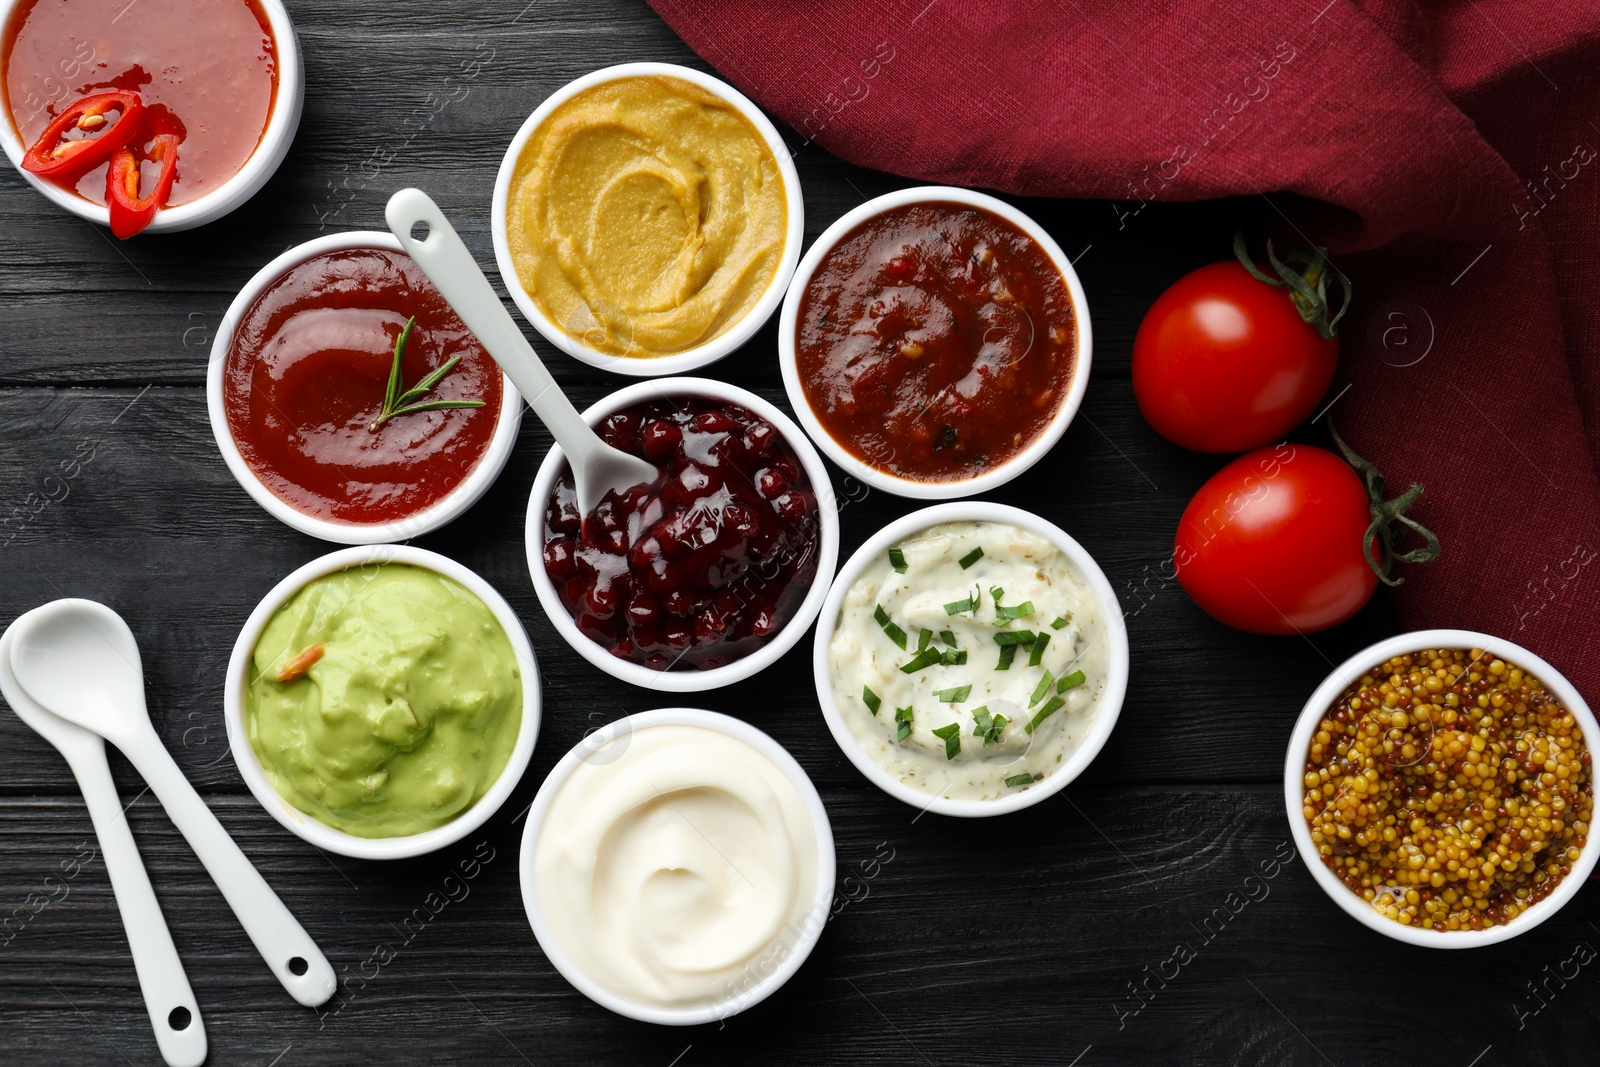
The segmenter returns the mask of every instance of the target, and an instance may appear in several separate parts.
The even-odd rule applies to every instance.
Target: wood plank
[[[483,266],[494,271],[487,211],[505,145],[539,101],[571,78],[607,63],[648,57],[707,67],[651,17],[578,19],[611,50],[570,52],[559,43],[572,24],[553,20],[588,8],[567,3],[534,24],[427,35],[415,19],[385,18],[381,38],[427,37],[437,78],[414,78],[414,52],[377,48],[374,31],[343,21],[303,31],[309,86],[301,131],[283,168],[249,204],[203,229],[118,243],[89,223],[47,205],[9,168],[0,168],[0,227],[11,238],[0,251],[0,290],[8,296],[5,336],[0,336],[0,384],[197,384],[204,380],[212,334],[238,290],[277,253],[319,235],[351,229],[386,230],[382,209],[395,188],[417,185],[437,198]],[[1079,264],[1096,332],[1096,374],[1125,374],[1132,340],[1143,311],[1171,280],[1206,261],[1226,258],[1242,204],[1151,205],[1133,218],[1121,218],[1107,203],[1019,198],[1016,203],[1035,217]],[[842,163],[786,129],[806,198],[806,243],[864,199],[915,183]],[[729,361],[774,374],[775,321]],[[602,375],[540,343],[563,382],[606,382]],[[436,112],[428,93],[461,94]],[[648,44],[620,36],[649,25]],[[490,55],[473,78],[460,67]],[[371,16],[357,4],[346,19]]]
[[[439,201],[502,294],[485,213],[494,184],[492,171],[468,184],[441,166],[398,169],[371,184],[333,194],[305,183],[274,198],[285,201],[280,212],[252,203],[201,232],[153,237],[163,243],[158,260],[139,242],[118,247],[83,220],[33,211],[8,218],[3,205],[29,202],[30,194],[13,171],[0,170],[0,225],[17,235],[14,244],[0,251],[0,291],[7,293],[7,333],[0,341],[0,386],[44,384],[203,384],[213,336],[234,295],[266,263],[292,245],[341,229],[384,230],[383,205],[394,190],[411,184],[426,189]],[[1016,199],[1078,262],[1095,332],[1094,375],[1126,377],[1134,333],[1145,309],[1177,276],[1206,262],[1224,257],[1238,209],[1214,205],[1151,205],[1147,224],[1122,233],[1103,203]],[[851,167],[813,150],[800,156],[802,185],[844,189],[843,195],[807,199],[806,245],[831,223],[866,198],[916,183]],[[776,378],[776,317],[724,364]],[[564,385],[616,381],[554,350],[525,325],[525,331]],[[264,197],[293,178],[275,178]],[[321,216],[296,206],[310,202]]]
[[[1510,945],[1475,953],[1470,967],[1453,954],[1420,952],[1374,934],[1337,911],[1287,845],[1281,794],[1270,787],[1077,787],[1013,818],[975,822],[926,816],[876,793],[823,789],[838,841],[840,892],[816,953],[777,996],[718,1027],[656,1028],[614,1017],[581,997],[544,960],[523,916],[516,866],[521,826],[510,803],[479,835],[430,857],[388,865],[326,856],[281,831],[249,798],[211,797],[212,808],[323,947],[343,978],[341,998],[321,1014],[292,1007],[253,952],[192,855],[149,797],[136,799],[128,812],[207,1022],[215,1063],[363,1063],[455,1060],[666,1064],[692,1045],[683,1062],[994,1062],[1066,1064],[1092,1046],[1082,1063],[1312,1064],[1391,1063],[1461,1067],[1492,1043],[1501,1062],[1577,1063],[1580,1036],[1600,1034],[1600,988],[1587,973],[1557,992],[1540,1014],[1525,984],[1600,936],[1582,919],[1600,899],[1593,886],[1561,916]],[[76,877],[44,884],[93,834],[77,799],[0,799],[0,899],[8,913],[40,906],[0,949],[0,1018],[10,1064],[57,1063],[63,1046],[109,1062],[108,1042],[135,1063],[154,1054],[113,898],[98,858],[83,864]],[[1447,1009],[1448,1026],[1422,1020],[1408,989]],[[1180,942],[1194,953],[1181,967],[1173,958]]]
[[[83,596],[104,601],[126,615],[142,645],[153,714],[169,747],[201,788],[238,790],[237,773],[222,753],[221,687],[232,642],[259,598],[295,567],[335,548],[289,529],[256,505],[230,477],[211,436],[201,389],[159,386],[145,391],[106,388],[0,390],[0,499],[20,502],[0,522],[0,560],[7,573],[0,623],[57,596]],[[1283,738],[1307,695],[1331,666],[1393,629],[1381,599],[1350,623],[1314,637],[1264,638],[1231,631],[1201,614],[1170,576],[1171,537],[1186,500],[1218,460],[1182,452],[1158,438],[1139,420],[1127,380],[1109,379],[1093,386],[1082,414],[1049,459],[991,497],[1038,511],[1083,541],[1120,591],[1135,654],[1129,698],[1112,742],[1089,772],[1093,782],[1270,780],[1281,773]],[[530,416],[509,466],[484,500],[454,524],[417,542],[473,567],[506,596],[524,621],[539,657],[550,711],[542,767],[576,741],[598,707],[604,720],[661,703],[659,695],[601,678],[553,631],[533,595],[523,544],[525,501],[550,438]],[[855,776],[819,719],[811,676],[809,635],[769,672],[695,700],[766,724],[790,724],[797,757]],[[844,482],[836,468],[844,557],[887,521],[916,509],[913,502]],[[0,791],[60,790],[68,781],[64,768],[13,716],[0,716],[0,742],[38,753],[0,782]],[[574,390],[580,404],[599,398],[601,388]],[[756,391],[776,402],[782,389],[769,384]]]

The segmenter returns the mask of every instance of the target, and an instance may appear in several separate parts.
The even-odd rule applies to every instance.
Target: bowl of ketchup
[[[292,248],[262,268],[233,300],[214,340],[207,380],[207,402],[213,434],[233,476],[269,513],[306,534],[345,545],[404,541],[442,526],[468,509],[492,485],[512,451],[521,418],[522,398],[480,344],[391,233],[355,231],[322,237]]]
[[[279,0],[21,0],[0,1],[0,145],[25,179],[55,204],[101,225],[112,225],[110,174],[115,169],[126,191],[123,204],[146,204],[143,232],[171,232],[200,226],[234,210],[262,187],[282,162],[298,127],[304,96],[303,66],[293,25]],[[40,172],[30,149],[48,156],[79,155],[83,164]],[[131,160],[121,169],[111,141],[123,142]],[[83,116],[78,109],[87,101],[100,103]]]

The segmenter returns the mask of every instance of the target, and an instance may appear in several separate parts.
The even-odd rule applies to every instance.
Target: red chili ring
[[[138,93],[114,89],[80,98],[55,117],[25,154],[22,163],[23,169],[68,189],[97,165],[107,161],[134,138],[141,126],[142,101]],[[69,139],[65,135],[72,130],[88,133],[97,129],[97,134]],[[104,116],[113,110],[120,113],[116,120],[106,126]]]
[[[115,153],[107,173],[106,199],[111,230],[120,239],[128,239],[147,227],[168,198],[174,182],[180,136],[175,133],[160,133],[153,138],[152,147],[145,158],[161,162],[161,170],[151,190],[143,197],[139,196],[141,178],[140,157],[131,146],[120,147]]]

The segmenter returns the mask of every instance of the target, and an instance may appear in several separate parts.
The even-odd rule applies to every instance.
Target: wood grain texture
[[[1541,929],[1466,958],[1411,949],[1368,932],[1334,908],[1298,859],[1283,864],[1288,836],[1279,781],[1289,723],[1330,666],[1394,629],[1382,595],[1353,622],[1311,638],[1255,638],[1213,624],[1161,572],[1183,504],[1220,462],[1173,448],[1143,424],[1128,385],[1129,346],[1143,310],[1180,273],[1225,254],[1232,230],[1259,201],[1152,207],[1123,220],[1105,203],[1020,201],[1078,261],[1097,333],[1093,382],[1080,417],[1047,461],[992,496],[1060,523],[1098,558],[1122,598],[1135,656],[1128,700],[1111,741],[1081,781],[1047,804],[995,821],[922,817],[868,785],[831,740],[812,697],[808,639],[759,678],[690,701],[752,720],[791,750],[822,791],[839,847],[839,910],[813,956],[779,995],[718,1027],[660,1029],[618,1018],[582,998],[546,962],[526,925],[516,873],[522,812],[553,763],[593,725],[663,703],[659,695],[605,679],[562,642],[540,611],[528,580],[522,526],[528,491],[550,438],[530,419],[500,481],[466,517],[418,542],[469,565],[508,597],[536,646],[546,708],[543,733],[525,780],[480,834],[432,856],[388,865],[325,856],[282,830],[248,795],[228,753],[219,700],[225,663],[245,616],[283,574],[330,549],[273,521],[232,481],[212,441],[202,387],[213,333],[235,291],[274,254],[323,232],[380,228],[391,191],[413,183],[433,193],[485,266],[493,263],[486,212],[503,147],[533,106],[566,80],[612,62],[656,58],[704,67],[642,3],[290,0],[307,61],[306,115],[284,168],[249,205],[202,231],[123,243],[49,207],[8,168],[0,172],[0,624],[55,596],[92,596],[122,611],[141,642],[156,726],[183,769],[346,978],[340,997],[321,1014],[296,1008],[272,980],[184,843],[119,755],[112,767],[204,1015],[216,1064],[495,1063],[675,1064],[856,1063],[1496,1065],[1589,1063],[1600,1032],[1600,964],[1571,973],[1575,945],[1600,946],[1594,887]],[[158,1063],[115,905],[82,803],[63,761],[8,713],[0,720],[0,1062]],[[786,130],[805,191],[807,239],[863,199],[909,183],[843,164]],[[712,372],[783,405],[772,324]],[[844,553],[913,505],[880,493],[841,492]],[[560,383],[585,405],[622,383],[542,347]],[[433,114],[428,96],[462,87],[468,94]],[[1180,942],[1195,957],[1169,975]],[[461,881],[474,855],[493,857]]]
[[[1599,938],[1576,906],[1521,942],[1475,953],[1466,967],[1451,955],[1408,949],[1357,926],[1336,910],[1297,861],[1272,866],[1289,855],[1279,793],[1274,787],[1073,787],[1066,799],[990,823],[928,818],[871,790],[819,781],[837,833],[842,904],[808,963],[779,995],[720,1026],[673,1030],[620,1020],[584,999],[552,970],[525,929],[515,875],[520,826],[501,816],[481,834],[433,856],[391,865],[328,857],[286,834],[248,797],[213,796],[212,807],[341,970],[341,996],[320,1014],[293,1008],[261,965],[184,844],[148,796],[134,801],[128,813],[192,978],[218,1063],[318,1062],[669,1063],[691,1045],[683,1063],[1071,1063],[1146,1064],[1397,1064],[1462,1067],[1491,1042],[1513,1063],[1579,1063],[1582,1037],[1600,1007],[1592,976],[1574,981],[1517,1032],[1518,1012],[1537,1006],[1523,984]],[[53,1063],[68,1048],[93,1061],[148,1061],[154,1052],[103,869],[93,860],[7,944],[0,979],[0,1025],[8,1035],[7,1063]],[[91,833],[77,798],[12,798],[2,802],[5,863],[0,900],[23,903]],[[430,912],[425,900],[449,886],[457,899]],[[474,855],[488,858],[469,882],[457,872]],[[1173,965],[1179,943],[1194,957]]]

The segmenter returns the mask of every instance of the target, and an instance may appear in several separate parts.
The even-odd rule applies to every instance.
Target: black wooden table
[[[430,191],[486,266],[493,263],[487,216],[495,172],[514,129],[549,92],[586,71],[625,60],[667,60],[705,67],[641,2],[582,0],[290,0],[308,67],[305,115],[288,161],[249,205],[200,231],[123,243],[51,207],[7,166],[0,181],[0,624],[57,596],[97,598],[125,615],[140,641],[157,730],[214,811],[326,952],[342,979],[338,997],[319,1013],[295,1006],[270,976],[193,855],[120,755],[112,761],[128,815],[202,1008],[215,1064],[583,1062],[692,1067],[711,1063],[1426,1064],[1444,1067],[1593,1063],[1600,1036],[1600,965],[1582,966],[1600,943],[1600,890],[1590,886],[1554,920],[1514,942],[1465,955],[1409,948],[1357,925],[1326,898],[1292,850],[1279,781],[1287,735],[1304,700],[1333,664],[1395,629],[1382,594],[1352,622],[1309,638],[1253,638],[1213,623],[1163,574],[1182,505],[1221,461],[1171,447],[1141,421],[1129,385],[1129,345],[1143,310],[1179,274],[1226,254],[1235,224],[1265,209],[1260,200],[1149,208],[1121,221],[1107,203],[1020,201],[1078,262],[1098,341],[1088,399],[1053,455],[992,498],[1038,511],[1080,539],[1122,595],[1134,656],[1127,701],[1112,739],[1083,778],[1048,803],[993,821],[923,817],[868,784],[835,746],[813,698],[808,639],[759,678],[687,701],[748,719],[785,744],[813,778],[833,819],[843,905],[802,970],[776,996],[721,1026],[665,1029],[622,1019],[585,1000],[543,958],[523,916],[516,868],[523,810],[554,761],[595,724],[664,703],[659,695],[613,681],[578,658],[541,614],[526,570],[522,518],[535,469],[551,440],[531,416],[499,482],[465,518],[418,542],[471,566],[504,594],[525,622],[539,657],[546,717],[532,765],[510,802],[477,835],[427,858],[380,864],[324,855],[280,828],[248,794],[227,751],[220,701],[224,663],[249,610],[282,575],[331,548],[273,520],[233,482],[211,439],[203,387],[212,334],[238,287],[288,246],[337,229],[381,229],[387,195],[408,184]],[[0,730],[0,1062],[159,1062],[111,890],[81,798],[60,756],[7,712]],[[804,189],[808,240],[858,202],[909,183],[844,164],[787,130]],[[784,405],[772,325],[710,372]],[[913,503],[876,492],[843,512],[843,555]],[[541,346],[560,382],[582,407],[624,383]],[[446,877],[470,856],[491,857],[459,898],[437,907]]]

